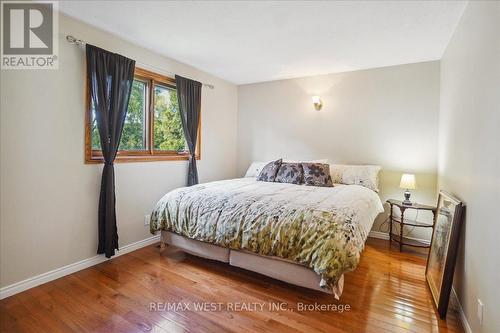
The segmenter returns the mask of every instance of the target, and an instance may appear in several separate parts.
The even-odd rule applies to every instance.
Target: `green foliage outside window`
[[[95,117],[95,113],[93,104],[95,104],[92,101],[92,122],[91,133],[92,149],[95,150],[101,150],[101,147],[99,134]]]
[[[154,88],[155,99],[154,112],[154,125],[153,146],[154,150],[182,151],[186,150],[186,146],[178,106],[176,89],[156,85]],[[121,150],[146,150],[146,115],[147,85],[145,82],[134,80],[123,130],[119,148]],[[92,149],[97,150],[101,150],[100,140],[94,111],[92,111],[92,124],[91,133]]]
[[[145,111],[146,89],[146,83],[135,80],[133,82],[131,94],[127,113],[124,125],[119,148],[121,150],[140,150],[145,149]]]
[[[155,96],[154,121],[154,134],[153,138],[155,150],[180,151],[184,151],[186,147],[185,140],[180,115],[178,108],[177,95],[176,91],[177,90],[156,85],[154,90]]]

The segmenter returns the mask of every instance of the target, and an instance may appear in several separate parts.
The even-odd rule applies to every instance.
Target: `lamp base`
[[[405,200],[401,203],[405,204],[403,205],[407,205],[411,206],[412,205],[412,201],[411,203],[410,198],[411,194],[409,190],[406,190],[404,193]]]

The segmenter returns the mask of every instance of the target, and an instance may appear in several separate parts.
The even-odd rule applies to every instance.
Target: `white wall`
[[[384,168],[381,177],[381,196],[384,200],[390,197],[401,198],[403,192],[399,188],[399,182],[402,172],[416,173],[418,189],[414,191],[413,198],[420,203],[436,204],[437,138],[439,103],[439,62],[421,63],[310,77],[239,86],[238,91],[238,172],[243,174],[251,161],[264,161],[281,157],[292,159],[309,159],[328,158],[330,162],[353,164],[379,164]],[[325,104],[319,113],[313,107],[311,99],[312,95],[319,95]],[[381,225],[383,217],[376,222],[375,230],[387,231],[387,224]],[[428,232],[418,233],[414,232],[412,236],[429,238]],[[419,219],[431,219],[428,214],[420,214]]]
[[[212,83],[217,87],[213,90],[203,89],[202,102],[202,159],[198,162],[200,182],[234,177],[236,173],[237,90],[236,86],[188,66],[160,56],[77,21],[60,15],[59,70],[1,70],[1,165],[0,286],[5,286],[24,279],[77,261],[95,256],[97,247],[97,208],[102,165],[84,165],[84,86],[85,74],[84,50],[68,44],[64,39],[64,34],[72,34],[93,44],[119,53],[142,62],[201,81]],[[155,203],[164,193],[186,183],[187,162],[180,161],[115,164],[119,245],[123,246],[150,237],[149,230],[143,223],[144,215],[150,213]]]
[[[500,294],[498,284],[500,280],[499,238],[500,232],[500,46],[500,2],[471,1],[465,10],[462,18],[446,50],[441,63],[441,105],[439,127],[439,181],[440,187],[453,193],[467,204],[465,226],[462,233],[462,242],[455,275],[454,285],[473,332],[500,332]],[[476,314],[478,297],[485,305],[483,327],[480,326]]]

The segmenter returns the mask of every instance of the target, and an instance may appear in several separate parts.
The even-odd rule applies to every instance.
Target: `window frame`
[[[146,91],[145,138],[146,150],[118,150],[115,163],[137,162],[170,161],[189,160],[189,154],[186,150],[185,152],[154,150],[154,88],[156,84],[172,88],[176,88],[175,79],[147,70],[136,67],[134,73],[134,79],[147,82]],[[101,150],[92,149],[92,121],[91,98],[89,84],[86,79],[85,92],[86,99],[85,112],[85,164],[97,164],[104,163],[103,155]],[[201,113],[198,128],[198,135],[195,152],[195,159],[201,160],[200,146],[201,148]]]

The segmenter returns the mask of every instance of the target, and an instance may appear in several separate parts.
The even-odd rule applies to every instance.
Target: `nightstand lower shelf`
[[[420,227],[427,228],[433,228],[433,224],[427,223],[429,222],[424,222],[407,219],[405,219],[404,224],[406,226]],[[398,218],[397,217],[393,217],[392,219],[394,223],[396,223],[401,224],[401,220]]]
[[[399,235],[393,234],[391,236],[391,240],[399,244],[411,246],[415,247],[426,248],[430,248],[430,244],[428,243],[413,239],[405,237],[403,237],[403,241],[401,243],[400,237]]]
[[[433,229],[436,218],[436,207],[427,205],[418,204],[406,205],[401,200],[390,199],[386,201],[390,205],[389,228],[390,241],[394,241],[399,244],[399,249],[401,253],[403,246],[409,246],[423,248],[430,248],[430,244],[417,240],[409,238],[403,236],[405,226],[410,226],[414,228],[429,228]],[[415,210],[431,211],[433,214],[433,219],[432,223],[426,223],[414,220],[404,219],[405,211],[410,209]],[[394,216],[393,209],[394,206],[398,207],[400,211],[400,217]],[[399,224],[399,235],[396,235],[393,231],[393,224]]]

